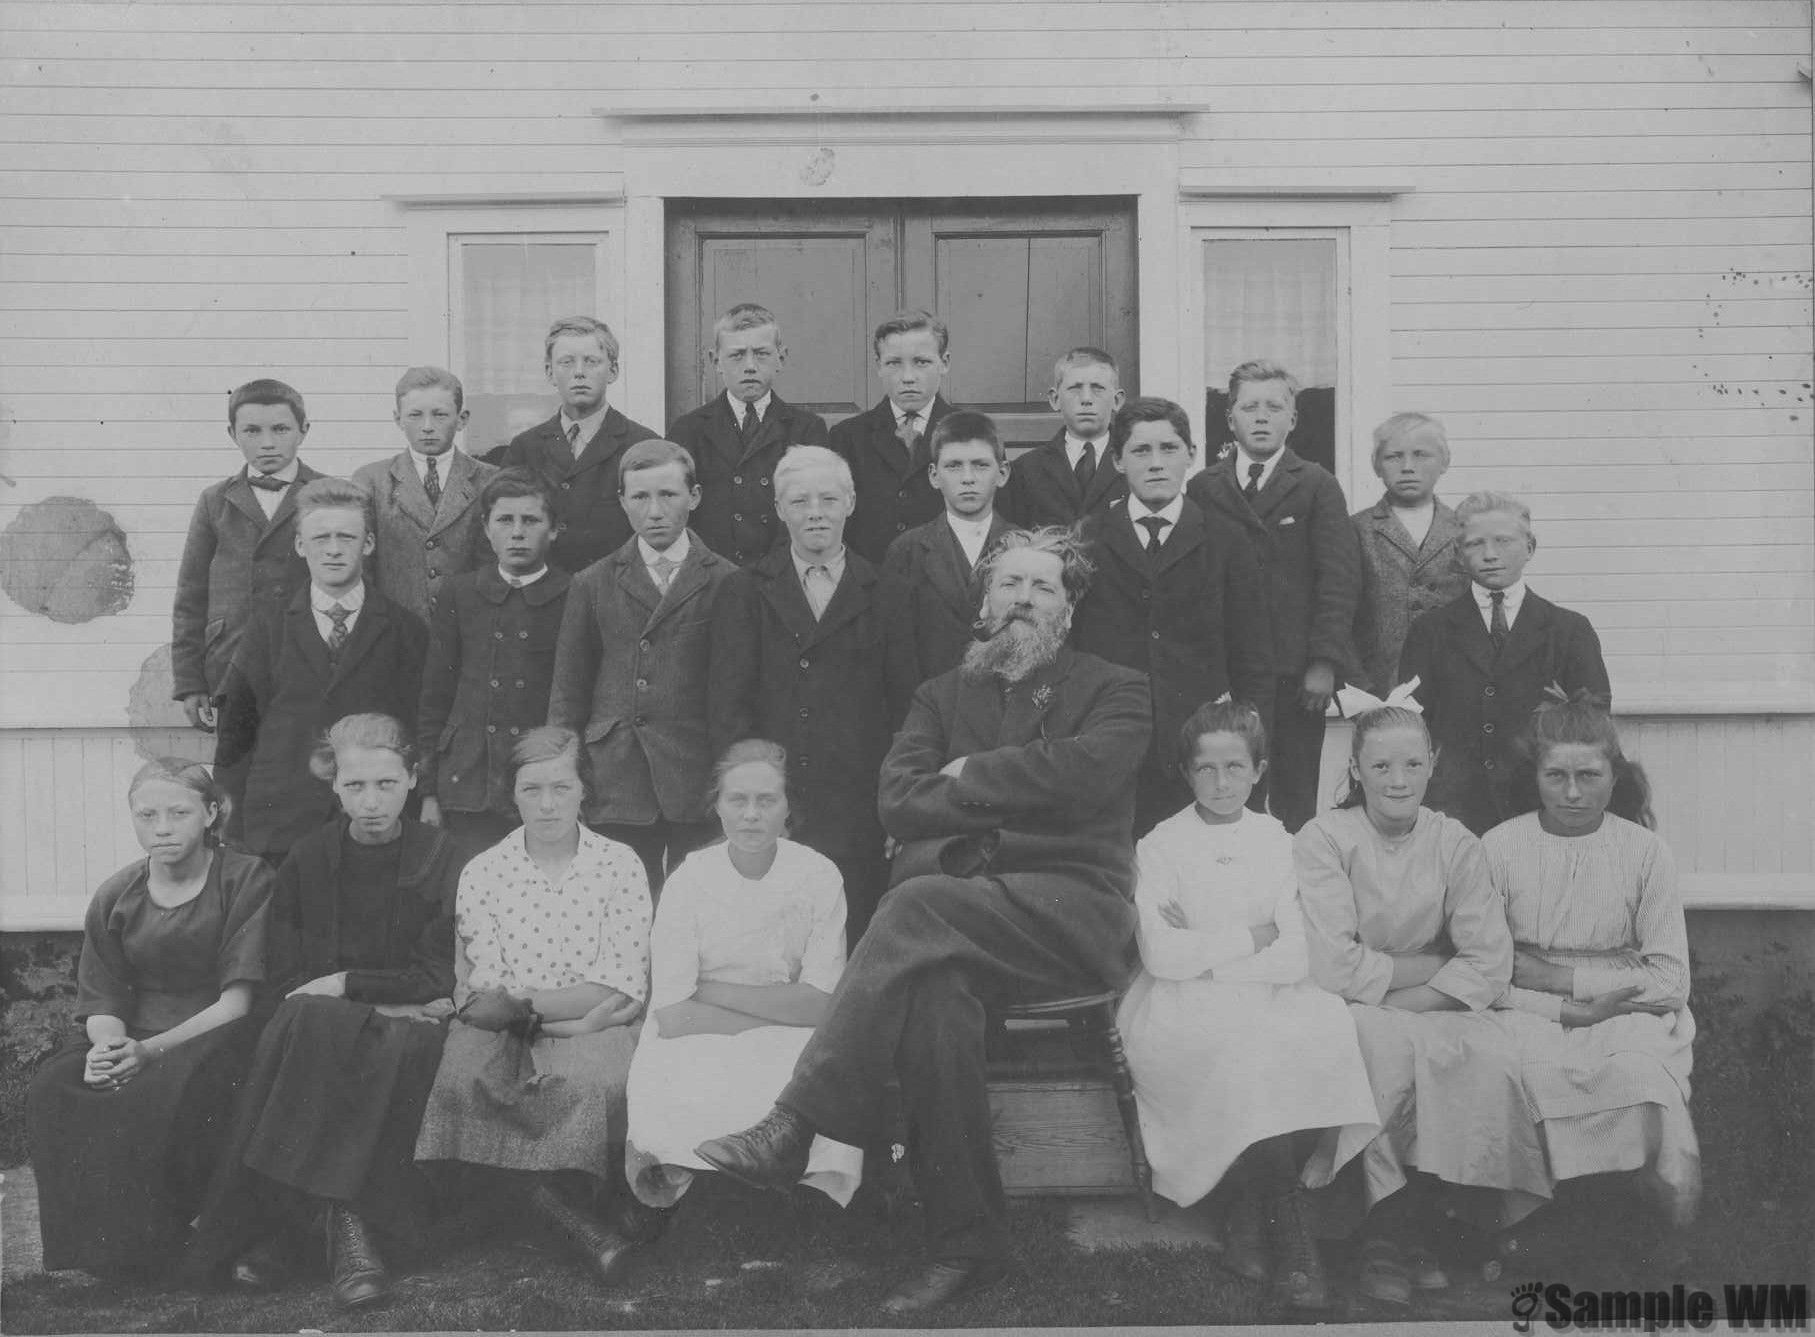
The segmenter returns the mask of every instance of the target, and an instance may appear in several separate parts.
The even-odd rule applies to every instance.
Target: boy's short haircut
[[[487,480],[480,493],[480,513],[485,523],[489,524],[493,507],[501,500],[532,497],[537,497],[542,500],[546,514],[552,522],[555,512],[555,499],[552,486],[533,470],[521,467],[514,467],[499,471]]]
[[[1496,513],[1507,513],[1518,519],[1528,539],[1535,538],[1530,510],[1521,500],[1508,494],[1489,491],[1481,491],[1469,495],[1456,508],[1456,519],[1459,526],[1466,524],[1467,520],[1475,516]]]
[[[939,352],[942,357],[948,353],[949,333],[946,325],[932,313],[924,309],[911,309],[898,312],[877,326],[872,337],[873,355],[879,358],[882,341],[891,336],[923,330],[931,330],[936,337]]]
[[[1180,438],[1194,454],[1196,449],[1192,436],[1188,414],[1180,404],[1160,397],[1142,396],[1126,402],[1115,414],[1111,423],[1108,440],[1108,451],[1110,458],[1119,458],[1126,441],[1138,424],[1151,422],[1164,422],[1171,425]]]
[[[1284,383],[1294,401],[1300,392],[1300,386],[1295,377],[1279,364],[1265,360],[1253,360],[1240,365],[1231,372],[1227,389],[1228,401],[1232,406],[1238,398],[1242,385],[1277,381]]]
[[[795,474],[814,468],[832,468],[848,498],[854,502],[856,497],[854,478],[848,462],[840,455],[825,447],[809,445],[789,446],[772,473],[773,494],[778,502],[783,498],[788,480]]]
[[[551,326],[545,338],[545,363],[551,362],[553,346],[558,338],[569,335],[594,338],[600,342],[609,365],[615,370],[619,365],[620,347],[617,338],[606,324],[590,316],[575,316],[558,319]]]
[[[326,509],[340,509],[357,510],[362,514],[368,536],[376,532],[374,501],[371,494],[361,485],[351,480],[325,476],[312,479],[296,492],[295,511],[298,524],[310,512]]]
[[[396,402],[400,405],[404,396],[411,391],[426,389],[445,389],[452,393],[457,411],[464,410],[464,391],[461,381],[449,370],[432,366],[421,366],[408,369],[398,381],[394,392]]]
[[[934,428],[930,440],[930,458],[934,464],[938,464],[941,448],[952,443],[988,442],[999,465],[1007,461],[996,424],[987,414],[972,410],[954,410],[943,417]]]
[[[1390,417],[1374,428],[1372,461],[1374,470],[1378,473],[1383,452],[1390,446],[1399,443],[1416,431],[1428,428],[1434,432],[1440,445],[1441,457],[1446,469],[1450,463],[1450,452],[1445,429],[1438,419],[1420,412],[1401,412]]]
[[[693,455],[684,447],[667,439],[651,438],[632,445],[620,456],[618,471],[620,496],[624,491],[628,474],[638,470],[659,467],[671,463],[682,465],[686,486],[690,489],[696,485],[696,470]]]
[[[741,303],[731,307],[715,321],[713,329],[715,351],[724,336],[735,332],[770,327],[775,328],[777,344],[781,341],[779,321],[772,311],[756,303]]]
[[[1092,346],[1078,346],[1067,351],[1055,361],[1053,373],[1053,388],[1057,388],[1062,383],[1065,372],[1074,367],[1086,365],[1102,365],[1107,367],[1116,375],[1119,383],[1119,367],[1114,357],[1105,350]]]
[[[308,422],[303,398],[299,392],[286,383],[273,379],[257,379],[242,384],[230,393],[228,407],[228,418],[230,430],[236,427],[237,410],[246,405],[287,405],[291,409],[299,428],[306,428]]]

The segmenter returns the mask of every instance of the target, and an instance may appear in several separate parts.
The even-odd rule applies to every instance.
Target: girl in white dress
[[[1641,770],[1624,756],[1613,722],[1595,702],[1578,699],[1541,706],[1533,715],[1525,745],[1536,794],[1519,785],[1541,807],[1497,826],[1482,839],[1490,874],[1505,897],[1515,948],[1512,989],[1502,1018],[1518,1034],[1526,1090],[1555,1179],[1642,1169],[1674,1226],[1689,1224],[1700,1196],[1700,1155],[1687,1104],[1695,1025],[1687,1005],[1690,985],[1686,928],[1670,851],[1650,829],[1648,786]]]
[[[1243,702],[1200,706],[1181,729],[1177,753],[1197,802],[1159,824],[1138,846],[1137,901],[1142,969],[1123,1001],[1118,1021],[1133,1072],[1142,1128],[1157,1190],[1183,1206],[1199,1202],[1243,1158],[1231,1180],[1226,1265],[1258,1281],[1269,1271],[1259,1249],[1263,1218],[1269,1225],[1274,1286],[1293,1307],[1322,1308],[1328,1303],[1323,1272],[1310,1236],[1287,1135],[1298,1130],[1351,1124],[1357,1148],[1377,1131],[1374,1099],[1344,1002],[1310,982],[1290,836],[1276,818],[1244,808],[1250,792],[1265,772],[1266,737],[1258,711]]]
[[[788,817],[786,750],[770,741],[748,740],[730,747],[716,767],[715,807],[727,840],[690,855],[665,883],[651,937],[652,976],[648,1015],[629,1076],[628,1178],[643,1202],[664,1209],[679,1200],[696,1172],[712,1169],[693,1153],[696,1145],[754,1124],[768,1112],[788,1079],[843,970],[846,910],[840,875],[831,860],[782,836]],[[802,1181],[846,1206],[861,1179],[862,1150],[816,1136]]]

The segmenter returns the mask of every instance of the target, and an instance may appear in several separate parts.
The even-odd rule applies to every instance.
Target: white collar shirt
[[[1156,510],[1130,493],[1127,504],[1127,513],[1140,546],[1144,549],[1148,546],[1149,528],[1139,522],[1145,518],[1156,516],[1165,522],[1159,531],[1159,542],[1163,544],[1182,515],[1184,496],[1182,492],[1165,506]]]
[[[288,491],[251,487],[254,497],[268,520],[273,517]],[[294,485],[299,475],[300,463],[293,458],[290,463],[283,468],[267,476],[281,480],[287,484]],[[252,476],[248,468],[248,477]]]
[[[603,403],[593,413],[582,419],[575,420],[563,409],[560,420],[562,434],[570,440],[575,458],[579,457],[598,432],[608,411],[608,405]],[[573,440],[571,428],[578,422],[579,434],[577,440]]]
[[[1065,434],[1064,445],[1068,461],[1074,472],[1087,445],[1092,450],[1095,464],[1099,469],[1106,464],[1107,442],[1107,434],[1096,438],[1088,439],[1077,437],[1068,430]]]
[[[311,583],[311,606],[316,626],[325,643],[330,643],[335,621],[329,616],[329,610],[337,606],[348,609],[352,615],[345,620],[345,629],[350,634],[357,623],[366,597],[365,586],[362,579],[354,588],[336,597],[328,594]]]
[[[773,392],[765,392],[761,398],[753,403],[747,404],[727,391],[726,398],[729,404],[734,421],[741,429],[747,412],[754,411],[757,415],[759,422],[766,419],[773,399]]]
[[[669,580],[685,561],[690,551],[690,537],[687,531],[683,531],[665,552],[659,552],[639,536],[637,543],[639,556],[652,581],[658,589],[665,592],[662,580],[657,570],[657,562],[665,558],[672,566],[669,572]]]
[[[1235,449],[1236,481],[1238,488],[1245,492],[1249,483],[1251,465],[1260,464],[1262,468],[1258,481],[1258,489],[1264,489],[1276,470],[1283,454],[1283,447],[1263,460],[1251,456],[1238,445]]]
[[[405,452],[409,457],[419,479],[426,484],[428,462],[431,458],[435,459],[439,484],[445,489],[453,468],[454,457],[458,454],[458,447],[454,446],[436,456],[432,457],[417,451],[412,447]]]
[[[963,551],[970,566],[974,568],[979,560],[993,522],[993,510],[973,519],[960,517],[948,510],[943,514],[947,524]]]
[[[1504,610],[1508,630],[1514,626],[1526,595],[1527,589],[1525,582],[1521,579],[1505,589]],[[1492,621],[1492,606],[1491,591],[1477,583],[1471,583],[1471,590],[1486,627],[1491,631]]]
[[[501,578],[507,586],[514,588],[523,588],[534,584],[547,575],[549,569],[545,564],[534,572],[522,575],[516,575],[508,572],[500,565],[498,569]]]

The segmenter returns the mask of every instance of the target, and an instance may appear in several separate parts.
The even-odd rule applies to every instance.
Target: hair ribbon
[[[1334,694],[1343,717],[1352,719],[1367,711],[1382,708],[1398,708],[1422,715],[1424,709],[1414,694],[1422,681],[1417,675],[1392,689],[1384,699],[1358,687],[1345,685]]]

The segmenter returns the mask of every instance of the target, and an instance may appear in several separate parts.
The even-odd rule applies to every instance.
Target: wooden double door
[[[1027,446],[1050,438],[1059,421],[1046,402],[1054,359],[1074,345],[1102,346],[1119,360],[1123,386],[1132,396],[1138,387],[1136,232],[1132,198],[856,200],[851,202],[670,200],[667,218],[667,376],[669,421],[722,391],[710,359],[713,323],[722,312],[739,302],[757,302],[776,312],[790,355],[776,387],[787,400],[810,407],[834,423],[871,405],[881,396],[869,343],[874,327],[902,308],[923,307],[940,315],[951,331],[951,369],[941,390],[949,401],[992,413],[1010,445]]]

